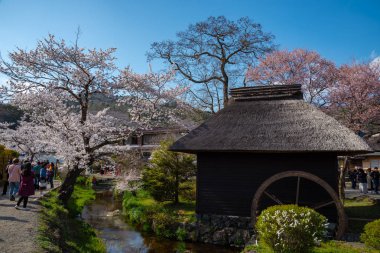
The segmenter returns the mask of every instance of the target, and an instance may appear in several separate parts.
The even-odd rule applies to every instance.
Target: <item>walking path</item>
[[[30,210],[26,211],[15,209],[16,201],[10,201],[8,196],[0,196],[0,253],[12,253],[16,252],[29,253],[33,253],[38,252],[38,247],[36,238],[38,227],[38,214],[41,207],[38,202],[39,198],[46,194],[50,189],[42,191],[36,191],[36,194],[30,197],[27,206]],[[60,181],[55,181],[54,183],[55,187],[60,185]],[[16,197],[17,201],[18,197]]]

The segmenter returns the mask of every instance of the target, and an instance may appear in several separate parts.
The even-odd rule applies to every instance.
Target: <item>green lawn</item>
[[[379,251],[377,250],[369,249],[365,247],[361,244],[350,243],[339,241],[330,241],[326,242],[322,242],[320,246],[316,247],[314,247],[310,253],[378,253]],[[249,253],[253,252],[262,253],[274,253],[274,251],[267,247],[262,245],[250,245],[245,248],[242,252],[243,253]]]
[[[349,218],[374,219],[380,219],[380,202],[372,199],[367,196],[362,196],[364,197],[360,197],[353,199],[346,199],[344,204],[346,213]],[[369,221],[349,220],[348,232],[353,233],[361,233],[365,224]]]

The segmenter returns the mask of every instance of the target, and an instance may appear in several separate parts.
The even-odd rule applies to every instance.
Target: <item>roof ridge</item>
[[[300,84],[294,84],[290,85],[274,85],[256,86],[246,87],[234,88],[230,89],[230,94],[235,101],[258,100],[264,100],[287,99],[303,99],[303,95]]]

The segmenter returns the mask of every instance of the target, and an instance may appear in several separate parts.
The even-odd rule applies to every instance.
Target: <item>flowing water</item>
[[[228,248],[205,244],[197,243],[187,243],[168,240],[158,238],[151,235],[142,234],[133,227],[127,224],[121,215],[115,215],[115,210],[121,210],[121,201],[115,201],[111,193],[113,192],[107,191],[97,193],[97,199],[84,208],[82,215],[83,219],[100,232],[100,236],[105,242],[108,253],[165,253],[180,252],[203,253],[236,253],[240,250],[233,248]]]

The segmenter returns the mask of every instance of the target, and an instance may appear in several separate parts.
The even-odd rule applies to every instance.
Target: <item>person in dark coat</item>
[[[348,173],[350,181],[351,181],[352,189],[356,189],[357,171],[356,169],[352,169],[354,170],[350,170]]]
[[[380,175],[378,167],[375,167],[373,171],[371,173],[373,174],[371,175],[373,180],[374,186],[374,190],[376,194],[379,194],[378,189],[379,191],[379,180]]]
[[[372,172],[371,168],[368,168],[367,171],[367,183],[368,189],[369,191],[373,191],[374,189],[374,187],[372,177]]]
[[[34,189],[35,191],[34,184],[34,174],[32,170],[31,171],[32,167],[30,163],[26,163],[23,170],[21,174],[21,185],[19,191],[20,198],[19,199],[15,207],[17,209],[27,210],[26,209],[28,198],[29,196],[34,195]],[[23,200],[23,208],[20,207],[20,205]]]
[[[11,161],[10,159],[7,165],[5,170],[6,174],[7,175],[6,180],[3,187],[3,191],[2,194],[3,196],[6,195],[9,183],[8,181],[9,179],[9,174],[8,169],[9,165],[13,164],[12,163],[12,159]]]
[[[359,184],[359,188],[360,192],[364,193],[365,194],[369,193],[368,192],[367,183],[367,175],[361,167],[358,171],[357,179],[358,179]]]

